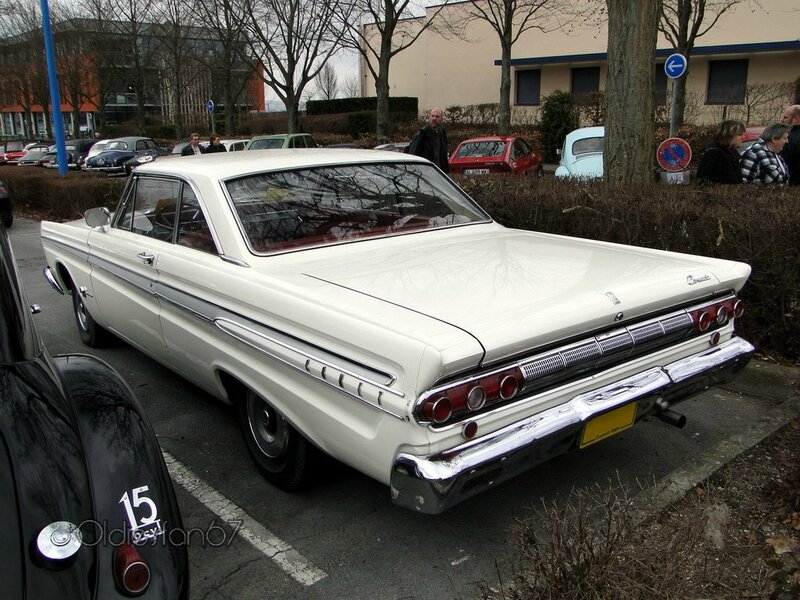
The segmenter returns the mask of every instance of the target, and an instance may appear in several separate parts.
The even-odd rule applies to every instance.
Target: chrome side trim
[[[383,394],[388,393],[400,399],[404,397],[403,393],[331,362],[288,345],[275,338],[263,334],[226,319],[217,319],[213,322],[221,331],[256,350],[321,382],[371,407],[401,420],[406,420],[402,402],[392,407],[387,407]]]
[[[87,262],[89,257],[89,253],[84,246],[82,247],[72,244],[68,244],[62,241],[46,235],[42,235],[41,238],[44,245],[49,245],[61,250],[71,255],[79,261]]]
[[[51,270],[49,266],[48,266],[43,269],[43,274],[45,278],[50,284],[59,294],[64,295],[65,291]]]
[[[655,400],[665,398],[674,404],[710,386],[727,380],[747,363],[755,348],[745,340],[735,337],[720,345],[679,360],[663,367],[654,367],[622,380],[576,396],[564,403],[504,428],[440,453],[419,456],[404,452],[397,453],[391,475],[391,490],[393,503],[421,512],[433,514],[442,512],[454,504],[510,478],[546,460],[575,448],[583,425],[594,417],[632,402],[639,402],[644,409],[639,417],[654,409]]]

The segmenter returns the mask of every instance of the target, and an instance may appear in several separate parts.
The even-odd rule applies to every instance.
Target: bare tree
[[[163,91],[168,100],[168,112],[175,126],[176,136],[182,139],[184,135],[184,112],[186,105],[185,99],[190,90],[197,92],[195,83],[201,78],[201,71],[195,58],[198,53],[198,47],[193,38],[197,35],[192,28],[195,22],[193,6],[183,0],[156,0],[153,9],[154,25],[150,33],[158,42],[159,67],[170,74],[168,78],[158,77],[162,85],[167,82]]]
[[[90,84],[94,74],[91,62],[86,60],[86,25],[81,8],[68,3],[62,3],[52,5],[53,27],[56,44],[56,62],[62,102],[69,105],[72,116],[72,134],[75,138],[80,137],[81,115],[81,107],[93,100],[93,90]]]
[[[511,113],[511,57],[514,44],[525,34],[533,30],[545,33],[563,28],[576,18],[575,3],[571,0],[478,0],[458,4],[465,25],[475,21],[485,21],[496,34],[501,47],[501,68],[500,95],[498,119],[498,133],[507,135],[510,131]],[[582,9],[587,10],[585,2]]]
[[[225,131],[229,133],[234,129],[235,108],[243,97],[251,76],[256,71],[258,62],[245,38],[245,9],[242,0],[195,0],[194,6],[203,26],[214,32],[215,38],[206,55],[206,64],[211,76],[212,99],[221,100],[224,107]]]
[[[389,129],[389,72],[391,60],[398,54],[416,42],[425,30],[433,26],[436,18],[447,5],[450,0],[446,0],[434,9],[430,9],[425,17],[413,18],[426,12],[423,5],[409,0],[352,0],[351,6],[355,12],[347,14],[340,14],[339,18],[347,33],[343,43],[361,54],[375,82],[376,94],[376,135],[379,141],[386,141]]]
[[[117,57],[124,66],[117,76],[125,77],[125,81],[116,83],[124,83],[126,90],[134,93],[137,105],[136,120],[141,134],[145,132],[145,105],[149,97],[155,93],[156,81],[154,74],[156,69],[155,58],[156,48],[148,38],[152,27],[148,24],[152,20],[154,0],[110,0],[109,8],[118,20],[111,21],[116,45]]]
[[[320,98],[328,100],[336,97],[338,90],[338,79],[334,68],[330,63],[326,63],[316,78],[314,89],[315,95],[319,95]]]
[[[683,76],[673,80],[674,91],[670,130],[675,131],[684,123],[685,98],[686,92],[685,82],[688,75],[688,60],[694,48],[696,39],[704,35],[715,26],[722,16],[736,5],[741,3],[745,0],[663,0],[658,29],[674,47],[677,52],[685,56],[687,60],[687,68]]]
[[[344,79],[341,86],[341,91],[344,97],[353,98],[361,97],[362,91],[361,93],[360,79],[358,75],[352,75]]]
[[[244,14],[248,16],[245,26],[251,42],[253,52],[263,67],[262,76],[265,82],[286,106],[288,132],[296,132],[299,128],[299,108],[305,89],[317,76],[332,55],[340,49],[340,43],[343,33],[334,21],[334,15],[347,11],[344,0],[244,0]]]
[[[654,143],[654,97],[655,75],[654,68],[658,19],[661,9],[661,0],[606,0],[608,11],[608,72],[605,92],[606,104],[606,116],[604,150],[604,170],[606,185],[650,185],[653,179],[652,156],[650,151]]]
[[[18,104],[22,107],[24,133],[27,138],[43,134],[38,129],[38,124],[33,117],[33,106],[38,104],[43,107],[45,128],[44,135],[51,136],[49,120],[50,106],[49,84],[47,78],[47,69],[44,51],[44,44],[40,6],[38,0],[22,0],[9,6],[9,18],[3,23],[12,41],[4,48],[9,57],[4,66],[4,75],[7,82],[7,89],[11,100],[8,104]]]

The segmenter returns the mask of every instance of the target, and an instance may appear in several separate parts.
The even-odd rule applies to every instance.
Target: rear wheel
[[[247,390],[239,406],[240,422],[248,448],[256,463],[265,478],[276,486],[288,491],[299,489],[310,480],[319,451],[312,445],[295,429],[287,421],[270,403],[252,390]]]
[[[97,348],[107,346],[113,336],[106,330],[96,323],[86,307],[82,295],[73,281],[72,290],[72,296],[75,319],[82,342],[90,347]]]

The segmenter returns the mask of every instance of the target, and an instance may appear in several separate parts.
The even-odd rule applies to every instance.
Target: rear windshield
[[[282,148],[284,143],[284,139],[280,138],[274,138],[272,139],[254,140],[251,144],[249,150],[261,149],[278,149]]]
[[[127,142],[120,140],[110,141],[105,147],[106,150],[128,150],[129,146]]]
[[[448,179],[430,165],[404,163],[347,165],[277,172],[262,173],[230,181],[226,185],[244,235],[252,250],[259,253],[371,237],[378,237],[463,224],[488,221],[489,217]]]
[[[495,157],[502,156],[508,143],[504,141],[483,141],[481,142],[471,142],[461,145],[456,154],[455,158],[480,157]]]
[[[572,146],[573,155],[577,156],[582,154],[598,152],[603,152],[604,138],[602,137],[593,137],[591,138],[586,138],[578,140]]]
[[[24,149],[24,143],[21,141],[8,141],[5,145],[5,151],[8,152],[20,151]]]

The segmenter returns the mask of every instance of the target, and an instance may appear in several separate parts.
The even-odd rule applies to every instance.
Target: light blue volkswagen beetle
[[[604,127],[600,126],[577,129],[567,134],[563,147],[559,152],[560,161],[555,173],[556,177],[589,178],[599,178],[603,176],[603,161]]]

